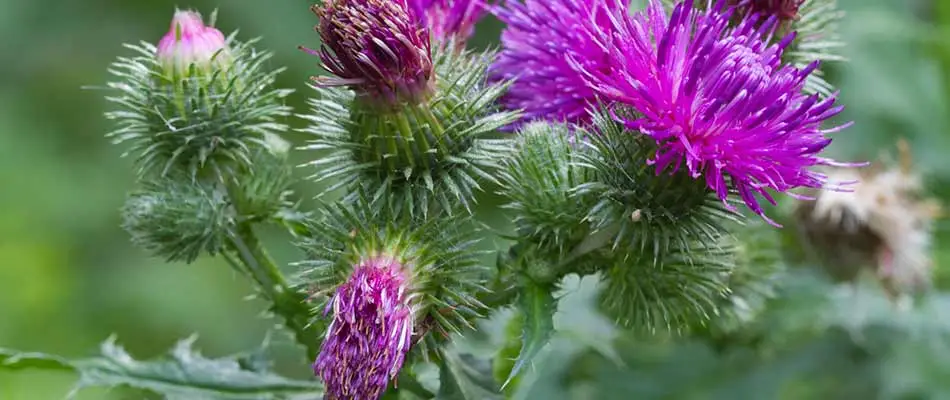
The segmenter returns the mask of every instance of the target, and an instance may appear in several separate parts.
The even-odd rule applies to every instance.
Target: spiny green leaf
[[[552,288],[529,283],[522,290],[520,295],[519,308],[524,319],[521,350],[513,367],[503,386],[506,387],[525,365],[532,361],[550,340],[554,332],[554,323],[553,318],[556,311],[556,301],[552,292]]]
[[[440,387],[436,396],[436,400],[500,400],[502,397],[492,376],[491,367],[488,362],[467,354],[459,354],[453,351],[443,351],[442,356],[442,362],[440,368]]]
[[[23,369],[32,368],[50,370],[73,371],[79,374],[79,379],[71,396],[84,388],[126,386],[155,392],[170,399],[215,400],[314,400],[322,398],[323,386],[315,381],[303,381],[286,378],[260,368],[251,368],[236,357],[212,359],[206,358],[193,349],[196,335],[179,342],[166,356],[146,361],[136,360],[117,344],[114,336],[101,345],[101,356],[73,361],[54,356],[36,353],[26,353],[0,348],[0,369]]]

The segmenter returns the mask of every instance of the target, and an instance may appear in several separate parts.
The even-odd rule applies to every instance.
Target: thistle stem
[[[296,290],[290,286],[274,260],[267,253],[254,232],[252,225],[248,222],[243,222],[238,224],[237,228],[229,232],[229,244],[245,267],[252,279],[257,283],[262,294],[271,304],[270,310],[275,314],[283,318],[285,327],[292,331],[297,341],[306,348],[308,359],[315,359],[319,351],[319,338],[321,334],[319,327],[309,323],[313,313],[306,303],[306,295]]]

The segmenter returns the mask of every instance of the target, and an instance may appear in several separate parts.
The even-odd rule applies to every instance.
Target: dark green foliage
[[[130,147],[126,154],[135,155],[139,176],[157,174],[163,176],[171,173],[184,172],[193,177],[203,175],[206,170],[219,174],[250,163],[254,150],[265,146],[266,136],[286,130],[279,120],[290,115],[290,108],[282,103],[293,90],[271,89],[280,70],[267,71],[264,64],[271,58],[271,53],[255,51],[251,46],[256,42],[238,43],[231,37],[228,42],[235,61],[230,67],[215,70],[209,74],[192,69],[186,76],[169,77],[165,75],[155,58],[156,46],[146,43],[126,46],[136,53],[133,57],[120,57],[110,71],[118,80],[108,85],[114,95],[107,98],[120,108],[105,115],[116,122],[119,127],[108,135],[117,143],[128,143]]]
[[[229,205],[225,191],[219,186],[206,183],[192,182],[186,178],[182,179],[157,178],[143,183],[143,189],[130,194],[123,209],[123,227],[131,236],[133,243],[157,256],[173,261],[193,262],[203,251],[213,255],[219,253],[226,243],[227,230],[233,226],[235,215]]]
[[[521,346],[516,359],[508,375],[505,379],[503,386],[510,384],[526,366],[534,360],[540,352],[549,342],[554,333],[554,315],[557,310],[557,301],[553,294],[555,287],[530,283],[523,286],[518,303],[519,316],[523,319],[521,337]]]
[[[438,400],[499,400],[503,398],[499,393],[497,386],[492,377],[490,364],[484,360],[480,359],[468,354],[462,354],[452,351],[442,351],[439,379],[440,383],[439,391],[434,398]]]
[[[425,216],[436,209],[450,213],[460,207],[471,213],[475,192],[481,189],[480,181],[494,182],[499,153],[507,152],[507,141],[487,138],[498,129],[514,121],[518,114],[498,110],[494,102],[505,91],[506,84],[486,84],[486,70],[493,56],[492,52],[476,53],[465,51],[444,50],[435,54],[437,91],[428,102],[386,111],[355,101],[352,92],[335,88],[316,88],[319,96],[311,101],[313,114],[301,116],[311,123],[304,131],[316,137],[305,148],[313,150],[326,150],[330,153],[311,162],[318,171],[310,177],[318,181],[337,181],[329,190],[343,187],[352,192],[357,185],[363,185],[375,198],[385,193],[400,204],[396,211]]]
[[[373,202],[360,190],[352,202],[342,202],[326,206],[309,230],[313,236],[304,240],[300,245],[307,255],[307,260],[301,262],[303,281],[321,298],[325,300],[332,295],[339,285],[348,279],[353,269],[364,258],[387,253],[409,268],[413,291],[420,296],[416,300],[416,327],[422,336],[414,348],[427,355],[452,334],[471,327],[474,319],[484,315],[484,307],[474,296],[484,290],[488,271],[480,264],[469,217],[453,217],[433,218],[423,221],[404,215],[397,216],[384,200]],[[322,315],[326,302],[316,306],[316,315]]]
[[[724,224],[738,217],[725,209],[722,203],[701,179],[693,179],[684,169],[672,174],[665,172],[658,175],[655,168],[647,162],[655,150],[653,141],[637,132],[627,130],[603,110],[595,116],[592,131],[584,142],[589,151],[581,153],[579,163],[594,175],[592,182],[581,184],[575,189],[578,195],[595,199],[596,203],[589,209],[586,218],[592,225],[592,230],[615,232],[611,246],[615,252],[629,252],[638,258],[650,253],[657,260],[670,249],[686,250],[692,247],[691,243],[699,239],[713,244],[725,231]]]
[[[657,257],[645,254],[639,256],[618,254],[604,276],[605,285],[601,298],[604,311],[619,324],[630,329],[652,332],[659,330],[682,332],[694,326],[704,323],[716,315],[723,298],[728,294],[729,277],[735,267],[735,249],[732,237],[725,236],[707,240],[673,244]]]
[[[101,344],[101,356],[87,359],[69,360],[56,356],[34,353],[21,353],[0,349],[0,369],[21,369],[30,368],[78,372],[79,379],[72,392],[73,395],[87,387],[100,387],[111,388],[124,386],[147,390],[173,400],[197,399],[218,400],[255,400],[316,399],[322,397],[323,387],[318,382],[291,379],[280,376],[269,370],[266,365],[256,362],[252,354],[211,359],[205,357],[192,348],[197,337],[193,336],[178,342],[168,355],[153,360],[143,361],[136,360],[117,344],[114,336]]]

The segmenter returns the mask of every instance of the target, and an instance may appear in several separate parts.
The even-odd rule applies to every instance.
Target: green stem
[[[246,268],[251,278],[257,283],[262,294],[272,305],[270,310],[275,314],[283,318],[285,327],[292,331],[297,341],[306,348],[308,359],[315,359],[319,349],[319,338],[322,333],[319,327],[310,323],[313,316],[310,308],[306,303],[306,295],[296,290],[290,286],[274,260],[268,254],[253,231],[252,225],[248,222],[242,222],[233,230],[229,232],[230,245]]]

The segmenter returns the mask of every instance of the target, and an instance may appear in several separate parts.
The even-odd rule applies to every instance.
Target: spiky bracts
[[[417,294],[413,292],[406,269],[400,262],[389,256],[368,256],[355,265],[347,281],[340,285],[327,304],[325,312],[332,313],[332,320],[318,357],[313,366],[314,373],[323,379],[326,386],[325,398],[329,400],[364,399],[378,399],[401,368],[412,343],[414,325],[413,302]]]
[[[826,135],[844,129],[848,124],[824,130],[821,123],[842,111],[833,96],[822,100],[817,95],[807,96],[801,92],[806,78],[817,66],[817,62],[802,70],[781,63],[782,51],[794,36],[788,36],[777,44],[768,45],[767,35],[776,19],[761,22],[754,15],[733,28],[728,24],[734,10],[719,5],[704,11],[696,10],[688,2],[678,5],[668,17],[658,0],[653,0],[646,10],[624,20],[610,56],[610,68],[600,71],[583,71],[590,85],[605,98],[632,107],[636,113],[621,118],[629,128],[639,131],[657,142],[657,153],[650,161],[659,173],[685,167],[694,178],[702,178],[725,204],[730,191],[735,191],[749,209],[766,219],[760,198],[775,205],[772,192],[785,193],[797,187],[816,188],[825,185],[825,176],[811,169],[816,166],[837,164],[819,154],[832,140]]]
[[[592,205],[591,199],[576,195],[575,189],[579,186],[589,183],[594,174],[592,170],[579,165],[582,159],[579,140],[571,135],[571,128],[565,124],[552,124],[541,122],[535,122],[526,125],[519,131],[511,155],[503,157],[500,175],[501,187],[500,193],[509,201],[503,206],[512,215],[518,240],[532,240],[544,249],[557,249],[560,255],[565,255],[590,233],[589,224],[584,221]]]
[[[385,199],[374,201],[362,193],[350,202],[342,202],[327,206],[310,228],[311,235],[300,245],[309,257],[301,264],[303,282],[319,295],[333,296],[367,260],[388,260],[399,265],[405,279],[407,298],[412,309],[414,333],[411,345],[424,356],[430,356],[450,335],[470,326],[473,320],[481,315],[485,308],[474,296],[482,290],[487,278],[487,269],[480,265],[477,259],[480,253],[472,247],[477,241],[472,239],[474,230],[467,217],[431,218],[425,221],[404,216],[396,216],[388,206],[389,202]],[[318,309],[323,311],[327,304],[317,304]]]
[[[146,42],[126,46],[135,52],[135,56],[119,58],[109,71],[118,79],[107,86],[114,94],[107,98],[119,108],[106,114],[107,118],[114,120],[119,127],[108,135],[117,143],[128,143],[128,153],[135,156],[139,175],[165,175],[175,172],[183,172],[194,177],[201,175],[225,175],[237,167],[248,165],[255,149],[266,147],[267,137],[281,132],[286,128],[280,121],[291,112],[282,102],[293,91],[273,88],[276,76],[281,70],[267,71],[265,64],[271,53],[255,51],[251,46],[255,41],[240,43],[232,37],[228,38],[226,47],[231,59],[229,63],[214,62],[200,66],[194,63],[206,59],[176,58],[177,62],[186,59],[193,61],[186,70],[174,69],[175,73],[168,73],[157,55],[158,47]],[[202,49],[201,56],[206,57],[211,47]],[[221,57],[223,48],[210,57]]]
[[[616,122],[605,110],[595,113],[594,122],[583,144],[587,149],[581,156],[580,164],[594,175],[593,181],[576,187],[576,193],[596,200],[585,217],[598,230],[610,230],[615,232],[611,246],[658,257],[672,245],[686,246],[692,241],[702,238],[714,242],[726,229],[725,224],[738,219],[737,215],[729,211],[702,182],[692,179],[686,171],[678,171],[668,175],[658,175],[648,161],[657,151],[656,145],[650,140]]]
[[[475,53],[468,51],[436,51],[437,89],[430,100],[420,105],[407,105],[398,111],[382,114],[353,101],[353,94],[338,88],[316,88],[319,96],[311,101],[313,113],[302,117],[311,121],[305,132],[315,136],[305,148],[312,150],[328,150],[328,154],[308,163],[318,169],[312,178],[318,181],[337,180],[330,190],[343,187],[352,192],[357,185],[361,185],[374,195],[390,192],[399,209],[415,215],[427,215],[434,211],[453,213],[460,208],[470,210],[475,192],[481,189],[481,181],[492,181],[497,162],[495,155],[507,148],[506,142],[487,138],[496,130],[516,119],[517,113],[498,111],[493,102],[505,91],[505,85],[485,84],[485,71],[493,53]]]
[[[219,253],[224,248],[227,229],[233,226],[235,216],[227,201],[226,193],[218,185],[191,183],[189,178],[179,176],[178,179],[162,178],[144,182],[144,187],[130,194],[123,209],[123,227],[130,235],[133,243],[156,256],[161,257],[171,262],[180,261],[189,263],[205,252],[212,255]]]
[[[674,243],[657,257],[644,253],[629,255],[615,254],[612,265],[607,268],[604,275],[605,286],[601,296],[603,310],[619,324],[630,329],[652,332],[659,330],[680,333],[706,323],[718,313],[722,300],[729,294],[728,279],[735,267],[735,257],[732,236],[723,235],[711,239],[694,240],[684,243]]]
[[[302,47],[305,51],[320,57],[324,68],[335,76],[314,78],[319,86],[345,86],[353,89],[360,101],[386,109],[397,108],[401,103],[416,104],[424,101],[431,95],[434,76],[428,29],[418,24],[407,0],[329,0],[320,5],[314,5],[311,10],[321,19],[317,29],[323,44],[319,52]]]

